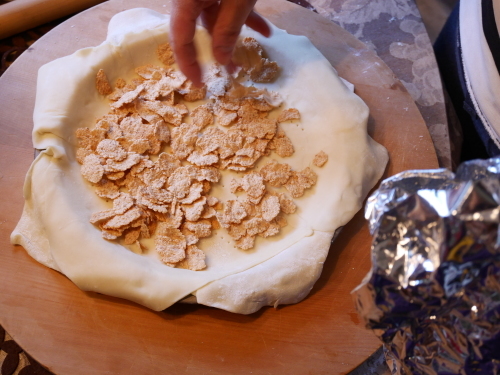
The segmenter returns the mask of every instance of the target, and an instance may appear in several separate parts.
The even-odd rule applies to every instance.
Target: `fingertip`
[[[272,36],[272,30],[266,22],[264,29],[259,32],[265,37],[268,38]]]
[[[195,87],[200,88],[203,86],[201,70],[200,66],[198,64],[194,65],[193,65],[188,69],[186,71],[188,74],[185,73],[186,77],[190,80]]]
[[[195,50],[189,51],[189,49],[179,55],[177,60],[178,66],[180,70],[186,77],[189,80],[197,87],[203,86],[201,68],[196,58],[196,54]]]
[[[238,71],[240,67],[231,60],[226,66],[226,69],[229,74],[233,74],[237,72]]]
[[[191,79],[192,84],[197,88],[202,88],[204,85],[203,81],[201,79],[201,74],[196,77],[193,77],[193,79]]]
[[[233,47],[229,46],[214,46],[213,50],[214,56],[217,62],[222,65],[226,66],[227,65],[231,62]]]
[[[245,24],[252,29],[258,32],[265,37],[270,37],[272,34],[272,29],[264,18],[254,11],[252,11],[247,18]]]

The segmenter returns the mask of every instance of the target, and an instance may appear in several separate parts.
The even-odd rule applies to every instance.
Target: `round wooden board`
[[[37,69],[45,63],[84,47],[98,45],[104,40],[109,19],[119,11],[140,6],[167,13],[171,4],[154,0],[111,0],[74,17],[48,33],[19,58],[0,79],[0,242],[0,323],[27,352],[56,374],[157,374],[162,373],[209,374],[317,374],[346,373],[367,358],[381,344],[372,332],[366,330],[356,313],[350,292],[370,269],[370,238],[361,212],[346,226],[332,247],[321,277],[308,297],[301,303],[276,309],[266,308],[248,317],[198,305],[176,305],[163,312],[155,312],[123,300],[81,291],[64,276],[37,263],[21,248],[10,245],[9,236],[20,216],[24,202],[22,192],[24,177],[33,159],[31,135]],[[437,160],[431,140],[423,120],[411,97],[389,69],[373,52],[347,32],[319,15],[281,0],[264,0],[257,5],[258,10],[278,26],[293,34],[307,35],[344,78],[355,84],[357,94],[365,100],[371,110],[369,129],[371,135],[389,150],[391,159],[385,177],[403,170],[437,168]]]

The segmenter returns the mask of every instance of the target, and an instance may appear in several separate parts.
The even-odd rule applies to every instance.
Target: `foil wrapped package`
[[[361,284],[353,292],[358,310],[368,328],[372,329],[383,342],[386,360],[393,374],[500,374],[500,157],[487,160],[476,160],[462,164],[455,174],[445,169],[433,170],[406,171],[383,181],[380,187],[368,200],[365,213],[373,239],[372,250],[372,268]]]

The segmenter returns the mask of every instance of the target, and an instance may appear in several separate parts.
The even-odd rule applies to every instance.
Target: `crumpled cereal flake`
[[[94,224],[109,220],[114,217],[117,213],[112,209],[108,209],[110,210],[107,210],[96,212],[92,214],[90,219],[90,223]]]
[[[129,193],[121,192],[117,198],[113,200],[113,210],[114,210],[116,214],[123,214],[134,205],[134,200],[130,194]]]
[[[241,239],[242,237],[246,236],[247,231],[246,227],[243,222],[239,224],[233,224],[228,227],[228,232],[231,237],[236,241]]]
[[[104,168],[101,162],[100,157],[94,154],[89,154],[91,155],[86,156],[83,163],[81,167],[81,172],[82,176],[86,178],[89,182],[98,183],[102,178],[104,174]]]
[[[289,191],[293,198],[297,198],[301,197],[304,193],[305,189],[312,187],[317,181],[317,177],[316,173],[312,171],[308,166],[307,168],[300,172],[292,172],[292,175],[285,185],[286,189]]]
[[[127,156],[127,152],[120,144],[120,143],[115,140],[109,139],[103,139],[98,145],[96,150],[99,155],[107,159],[111,159],[116,161],[120,161],[124,160]]]
[[[272,161],[261,168],[260,173],[265,181],[272,186],[276,187],[280,187],[287,182],[291,175],[291,166],[285,163],[281,164],[274,160],[270,160]]]
[[[279,123],[293,120],[297,120],[300,119],[300,112],[295,108],[290,108],[283,110],[278,117],[278,121]]]
[[[203,190],[203,184],[201,183],[194,183],[190,186],[188,196],[186,197],[180,201],[183,204],[191,204],[195,201],[200,198]]]
[[[118,186],[114,183],[104,178],[98,182],[96,187],[95,188],[95,194],[102,198],[113,199],[117,198],[120,194]]]
[[[247,212],[241,202],[237,200],[228,200],[225,204],[223,212],[224,216],[224,221],[228,223],[238,224],[247,216]]]
[[[219,158],[217,155],[213,154],[208,154],[204,155],[197,151],[193,151],[187,159],[189,162],[198,166],[207,166],[215,164],[218,162]]]
[[[179,267],[184,268],[195,271],[199,271],[206,268],[205,257],[205,253],[196,246],[194,245],[189,245],[186,250],[186,256],[184,260],[179,263]]]
[[[320,151],[319,153],[315,155],[313,160],[313,164],[318,167],[322,167],[328,160],[328,156],[324,151]]]
[[[93,154],[93,151],[89,149],[81,147],[78,147],[76,153],[76,159],[78,163],[83,164],[85,157],[91,154]]]
[[[80,140],[79,143],[80,147],[95,151],[99,143],[104,139],[106,134],[106,130],[98,128],[94,129],[84,128],[78,128],[76,131],[76,137]]]
[[[112,89],[108,79],[103,69],[100,69],[97,74],[95,84],[96,84],[96,88],[99,94],[103,95],[107,95],[111,93]]]
[[[187,221],[184,223],[184,227],[195,234],[198,238],[203,238],[208,237],[211,235],[212,231],[212,226],[210,221],[208,220],[200,220],[196,222],[193,222]]]
[[[133,166],[137,164],[141,161],[143,157],[140,154],[134,153],[129,152],[124,160],[117,162],[111,159],[107,159],[106,162],[106,171],[112,172],[125,171],[129,169]]]
[[[278,194],[281,211],[286,214],[291,214],[295,213],[297,207],[293,200],[288,197],[284,193],[280,193]]]
[[[255,240],[255,236],[253,236],[247,235],[243,237],[236,241],[236,247],[242,250],[248,250],[253,248],[254,246]]]
[[[106,173],[106,177],[108,180],[115,181],[121,180],[125,175],[126,174],[122,171],[118,171],[120,172],[114,172]]]
[[[186,240],[184,236],[179,229],[173,228],[165,228],[162,235],[158,235],[155,242],[155,246],[156,250],[164,263],[177,263],[185,259],[185,252],[187,245]]]
[[[191,221],[197,221],[201,216],[205,207],[206,201],[206,197],[204,196],[191,204],[183,204],[182,207],[185,213],[186,220]]]
[[[119,214],[114,216],[111,220],[107,221],[103,226],[103,228],[108,229],[118,229],[123,227],[131,223],[142,216],[142,210],[136,207],[131,209],[123,214]]]
[[[280,206],[279,199],[276,195],[266,194],[262,199],[260,203],[260,207],[262,214],[262,218],[268,222],[272,220],[279,214],[280,210]]]
[[[157,48],[157,55],[159,60],[164,64],[168,66],[172,65],[175,61],[173,52],[169,44],[170,43],[166,43],[159,45]]]

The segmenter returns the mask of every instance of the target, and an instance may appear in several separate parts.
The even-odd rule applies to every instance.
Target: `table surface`
[[[430,60],[428,54],[433,54],[427,37],[426,57],[421,53],[420,59],[412,59],[411,53],[397,55],[398,46],[404,45],[409,52],[417,43],[420,49],[427,35],[421,35],[419,27],[423,26],[418,16],[418,12],[412,1],[408,1],[406,7],[399,2],[390,6],[391,1],[383,2],[387,8],[383,8],[379,5],[375,6],[369,5],[378,2],[358,1],[329,1],[312,0],[311,5],[322,15],[342,25],[373,47],[388,65],[392,64],[393,71],[400,72],[401,76],[395,73],[409,90],[413,98],[417,100],[417,105],[423,115],[426,110],[433,111],[434,115],[428,117],[424,116],[427,125],[431,131],[434,127],[429,119],[438,121],[440,115],[444,116],[444,109],[439,113],[440,104],[444,108],[444,103],[440,99],[438,93],[433,94],[420,82],[422,78],[417,75],[405,78],[404,74],[414,71],[413,65],[420,65],[423,58]],[[18,372],[22,367],[30,363],[31,372],[38,364],[17,349],[8,335],[3,339],[0,329],[0,364],[2,364],[2,375]],[[391,34],[392,41],[386,40],[388,33],[380,31],[385,23],[392,27],[395,23],[401,32]],[[436,167],[435,163],[425,159],[420,165],[427,167]],[[353,7],[354,3],[363,6],[366,12],[359,12]],[[441,165],[443,165],[443,151],[437,147]],[[442,144],[446,147],[446,137],[438,137]],[[18,360],[17,370],[9,371],[14,367],[16,356]],[[358,217],[354,225],[362,225],[362,219]],[[374,102],[375,98],[363,98],[366,100]],[[432,103],[431,95],[434,99],[433,105],[423,105]],[[420,94],[415,90],[413,86],[419,88]],[[401,116],[400,121],[408,120]],[[418,160],[413,167],[418,167]],[[357,21],[358,29],[354,28]],[[394,56],[400,56],[397,61]],[[9,45],[8,41],[2,45]],[[436,67],[431,66],[430,71]],[[17,43],[20,44],[18,35]],[[397,63],[401,63],[399,69]],[[436,147],[436,139],[433,143]],[[392,61],[389,55],[393,56]],[[428,77],[423,81],[428,81]],[[351,12],[349,17],[349,8]],[[375,32],[378,28],[379,32]]]

